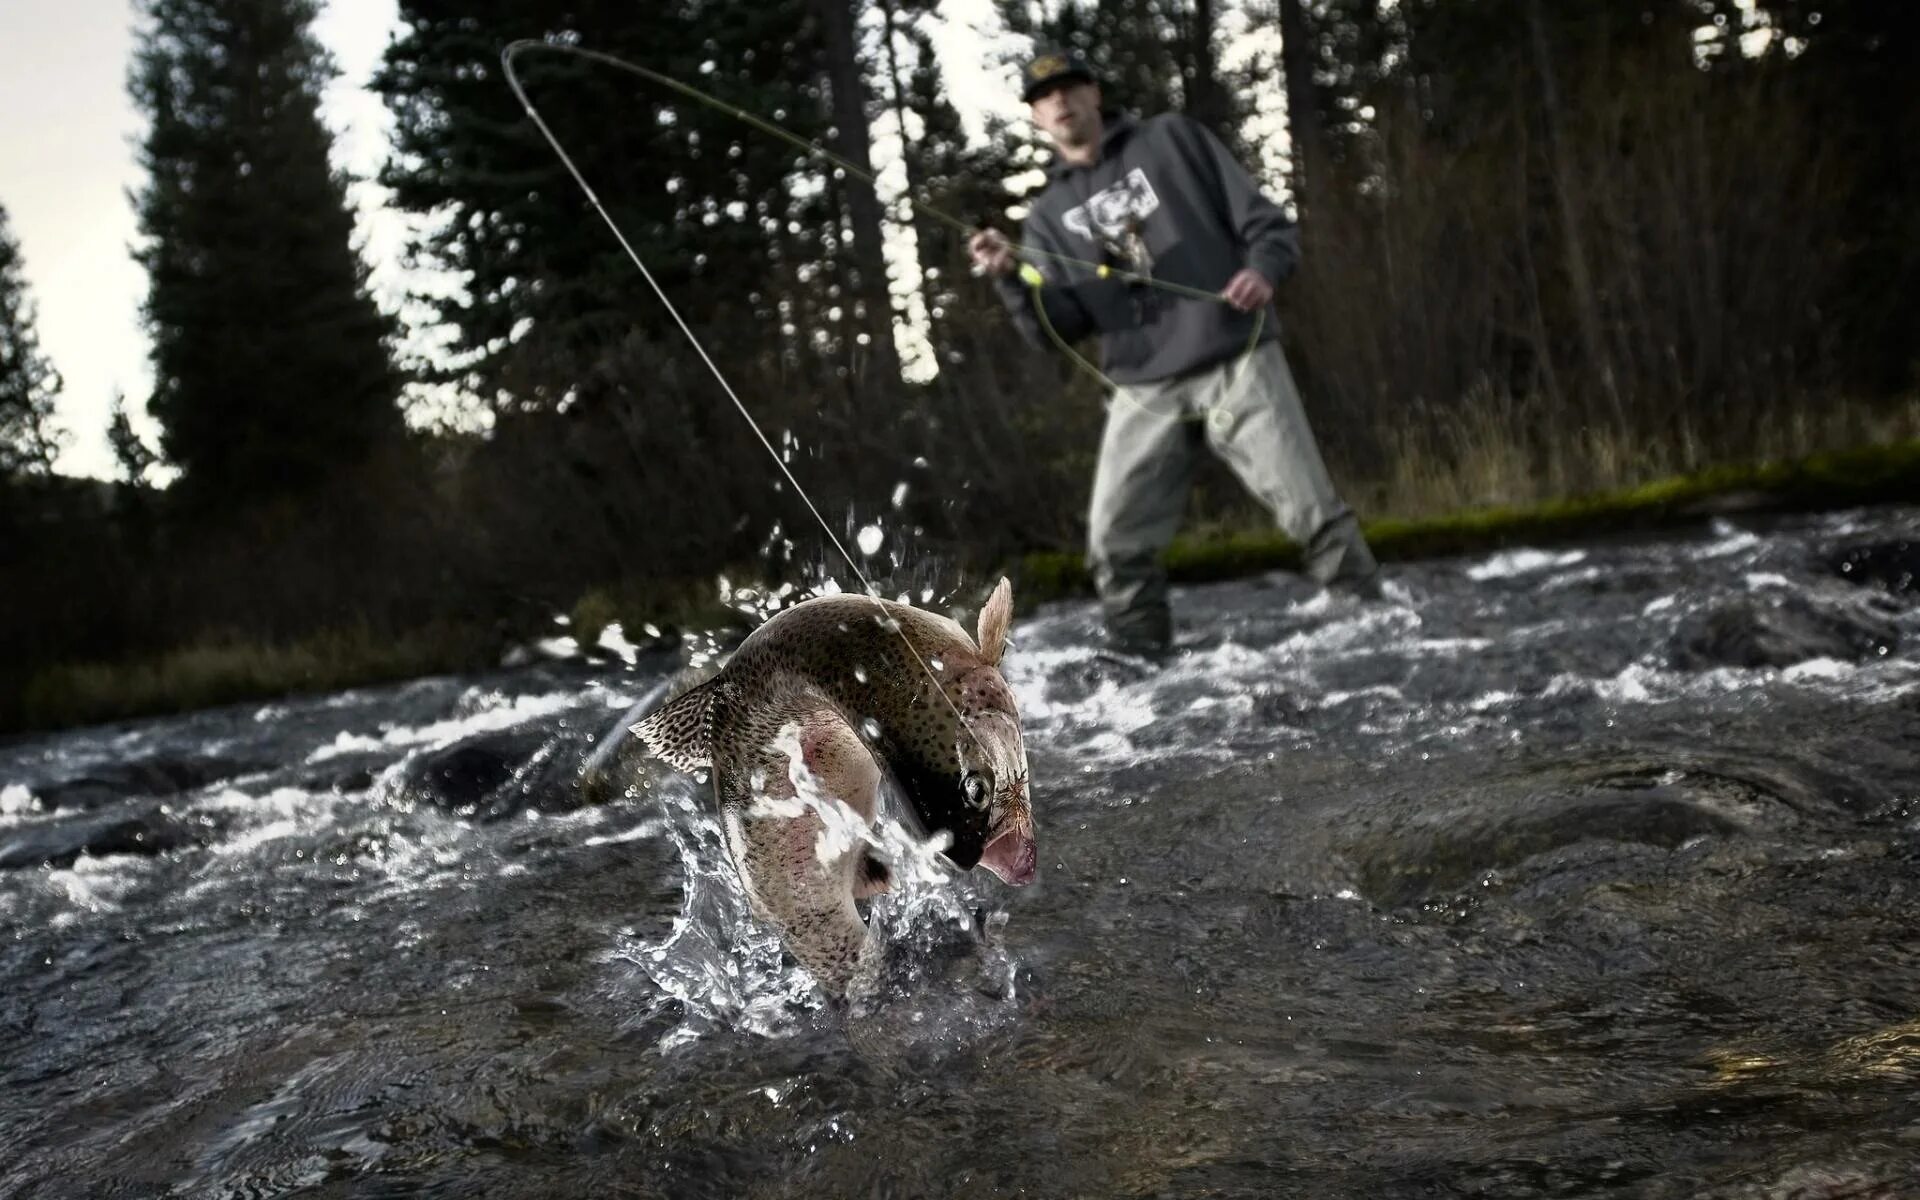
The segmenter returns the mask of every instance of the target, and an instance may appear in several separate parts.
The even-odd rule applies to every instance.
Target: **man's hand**
[[[1004,234],[994,229],[984,229],[974,234],[969,240],[968,247],[974,268],[979,273],[992,276],[1004,276],[1016,269],[1017,262],[1012,246]]]
[[[1233,276],[1222,290],[1221,296],[1234,307],[1243,312],[1252,311],[1263,307],[1271,301],[1274,294],[1273,285],[1258,272],[1250,268],[1244,268]]]

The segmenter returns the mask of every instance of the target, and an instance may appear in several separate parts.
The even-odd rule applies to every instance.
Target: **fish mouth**
[[[986,867],[1006,883],[1013,886],[1025,886],[1034,880],[1036,873],[1036,847],[1030,829],[1014,828],[1005,831],[991,840],[982,852],[978,865]]]

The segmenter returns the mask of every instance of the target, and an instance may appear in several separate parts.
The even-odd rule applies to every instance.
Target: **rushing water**
[[[1396,567],[1383,602],[1327,598],[1282,575],[1179,591],[1184,653],[1157,675],[1095,658],[1091,607],[1061,604],[1021,619],[1008,673],[1023,703],[1040,829],[1041,881],[1022,891],[941,873],[894,830],[901,888],[876,906],[892,948],[886,997],[851,1021],[821,1002],[746,914],[696,784],[616,754],[621,724],[680,664],[664,650],[611,664],[561,663],[0,743],[0,1196],[1892,1197],[1920,1194],[1920,598],[1912,577],[1920,512],[1876,510]]]

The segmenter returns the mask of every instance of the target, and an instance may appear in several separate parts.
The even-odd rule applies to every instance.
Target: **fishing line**
[[[526,94],[513,68],[513,58],[523,50],[540,49],[568,53],[625,69],[727,109],[731,108],[667,77],[599,52],[527,39],[509,44],[501,54],[502,68],[515,95],[672,318],[785,477],[882,614],[882,624],[891,626],[924,674],[953,713],[960,727],[984,755],[984,747],[900,624],[886,609],[882,597],[830,526],[672,302]],[[793,136],[734,107],[732,114],[797,142]]]
[[[880,595],[799,482],[618,225],[527,94],[515,70],[514,59],[523,52],[539,50],[570,55],[622,70],[707,105],[878,188],[876,176],[823,146],[675,78],[603,52],[536,39],[521,39],[507,45],[501,53],[502,68],[516,97],[654,293],[801,500],[909,652],[978,749],[984,749],[955,704],[899,624],[886,611]],[[1102,263],[1034,247],[1009,245],[1017,257],[1038,258],[1087,269],[1098,278],[1159,289],[1187,298],[1227,303],[1222,295]],[[1041,296],[1044,278],[1030,260],[1022,269],[1020,277],[1034,289],[1033,305],[1044,328],[1068,356],[1127,402],[1140,404],[1069,347],[1049,322]],[[936,220],[966,237],[978,228],[913,195],[902,196],[910,209]],[[1240,375],[1259,340],[1265,316],[1265,306],[1258,312]],[[1239,375],[1229,385],[1237,386]]]

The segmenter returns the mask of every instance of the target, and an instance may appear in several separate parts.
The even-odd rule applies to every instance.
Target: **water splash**
[[[1005,925],[1005,913],[991,913],[970,876],[957,872],[943,856],[947,837],[924,838],[898,817],[899,799],[882,792],[879,814],[870,826],[798,765],[790,774],[797,796],[775,803],[819,815],[823,826],[816,852],[829,861],[863,844],[890,867],[890,890],[870,901],[869,922],[878,952],[872,971],[855,1001],[856,1042],[868,1053],[888,1058],[966,1043],[1012,1017],[1018,966],[1002,947],[984,939],[986,931]],[[666,937],[655,944],[629,940],[610,956],[635,968],[657,990],[653,1001],[634,1020],[672,1022],[657,1044],[666,1052],[726,1029],[766,1038],[788,1038],[813,1025],[829,1004],[808,973],[788,958],[776,933],[757,919],[726,850],[724,836],[708,791],[674,779],[648,790],[663,806],[663,830],[683,867],[683,901]],[[795,745],[789,747],[789,762],[801,762]]]

